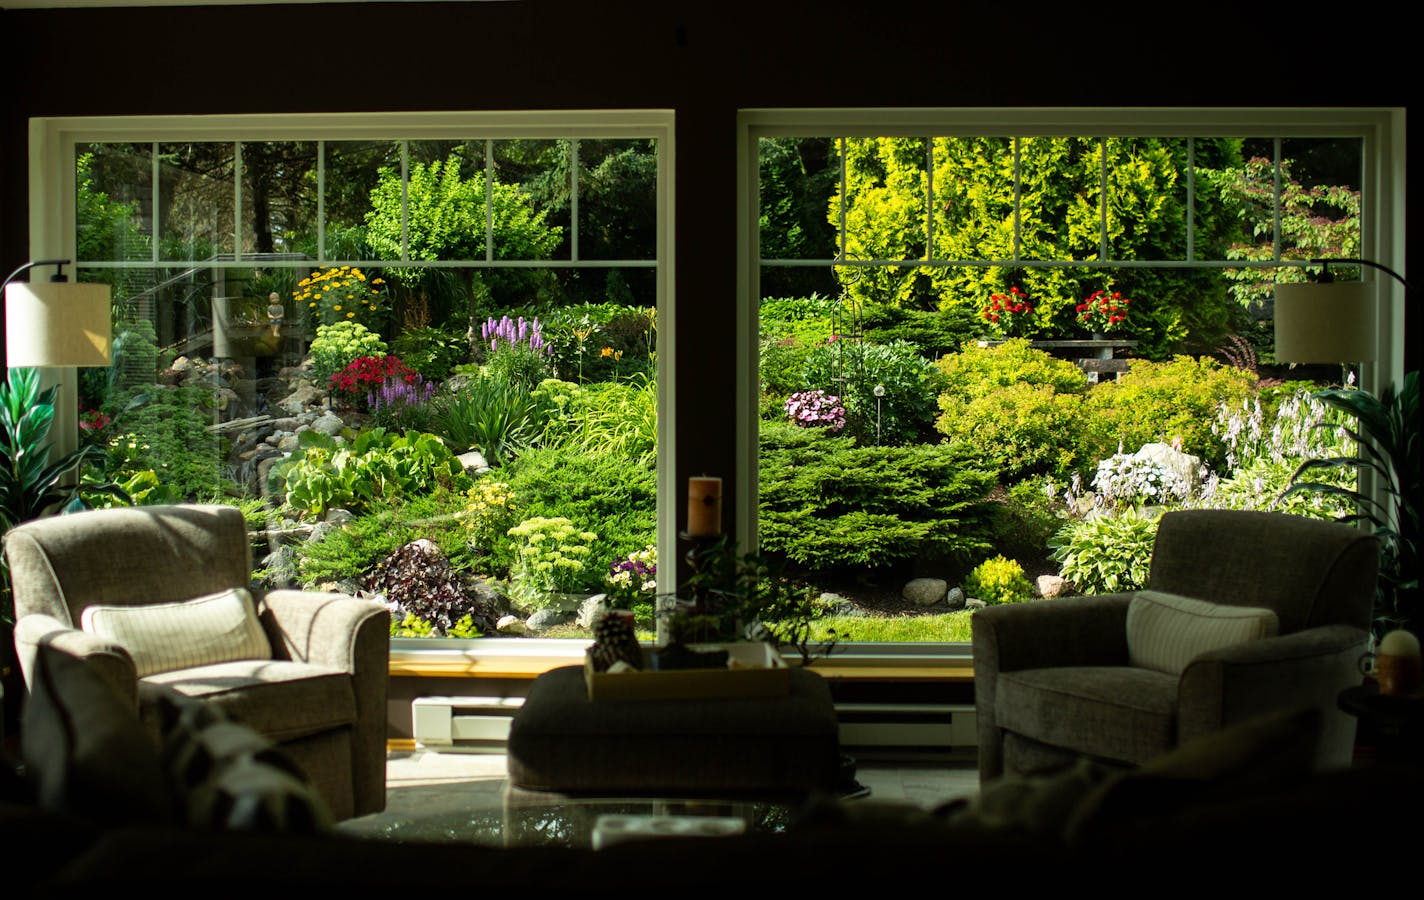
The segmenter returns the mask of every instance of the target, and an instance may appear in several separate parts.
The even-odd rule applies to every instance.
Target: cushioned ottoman
[[[513,718],[507,744],[510,787],[567,793],[618,794],[803,794],[836,788],[840,772],[838,725],[828,685],[820,675],[801,669],[791,669],[788,695],[768,698],[624,701],[589,701],[582,666],[553,668],[535,680],[521,709]]]

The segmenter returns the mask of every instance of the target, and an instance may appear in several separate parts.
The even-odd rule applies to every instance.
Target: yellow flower
[[[610,357],[614,355],[614,351],[612,347],[603,347],[601,351],[601,357]]]
[[[383,284],[384,280],[379,277],[372,279],[371,284]]]
[[[339,304],[337,304],[333,306],[333,311],[341,311],[343,307]]]
[[[364,281],[366,280],[364,274],[357,270],[352,274],[359,280]]]
[[[309,303],[309,307],[315,308],[318,304],[314,301],[313,301]]]
[[[375,311],[378,307],[374,304],[370,304],[368,308],[372,311]]]
[[[352,318],[356,315],[355,314],[354,312],[347,312],[346,317],[348,318]]]

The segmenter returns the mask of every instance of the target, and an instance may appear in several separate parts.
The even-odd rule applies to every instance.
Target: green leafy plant
[[[430,400],[428,406],[431,429],[459,452],[477,448],[491,466],[503,466],[536,442],[542,430],[547,412],[542,396],[502,379],[477,375],[448,384]]]
[[[5,531],[16,525],[60,510],[78,497],[79,478],[65,479],[93,455],[90,447],[82,447],[51,461],[52,448],[49,437],[55,414],[56,386],[41,390],[39,372],[31,368],[9,369],[7,380],[0,387],[0,524]]]
[[[882,344],[833,335],[833,340],[809,351],[803,366],[800,389],[823,389],[838,395],[845,410],[845,433],[856,436],[862,443],[898,445],[913,443],[933,433],[935,397],[940,389],[939,372],[930,361],[924,358],[916,345],[905,342]]]
[[[1023,602],[1031,600],[1035,597],[1034,587],[1028,580],[1020,563],[997,554],[979,564],[965,577],[964,590],[967,595],[991,604]]]
[[[382,338],[357,321],[341,321],[332,324],[319,326],[310,348],[310,355],[313,375],[322,386],[335,374],[357,359],[363,357],[386,358],[389,348]]]
[[[468,489],[471,481],[457,458],[437,435],[419,432],[397,435],[378,427],[361,433],[348,447],[337,443],[333,437],[314,431],[302,432],[296,452],[273,468],[270,476],[274,490],[284,493],[288,507],[315,518],[336,506],[358,512],[376,500],[432,490],[437,486],[458,490]]]
[[[1306,460],[1296,471],[1287,494],[1310,493],[1347,500],[1356,510],[1343,520],[1369,522],[1381,543],[1381,597],[1375,614],[1385,627],[1402,627],[1420,635],[1424,620],[1419,601],[1419,562],[1421,483],[1421,450],[1418,370],[1407,372],[1400,386],[1389,385],[1377,395],[1358,388],[1327,389],[1314,394],[1321,402],[1352,417],[1355,424],[1348,432],[1361,451],[1358,456],[1338,456]],[[1327,480],[1332,472],[1358,466],[1373,473],[1382,499],[1377,499],[1359,488],[1342,487]]]
[[[400,358],[404,363],[417,371],[429,382],[439,382],[445,380],[456,366],[468,358],[470,350],[468,341],[463,333],[458,333],[453,329],[423,326],[407,329],[391,342],[392,353]]]
[[[1130,507],[1114,515],[1096,514],[1067,524],[1051,538],[1052,558],[1060,564],[1060,574],[1081,594],[1099,594],[1136,590],[1146,586],[1159,518]]]

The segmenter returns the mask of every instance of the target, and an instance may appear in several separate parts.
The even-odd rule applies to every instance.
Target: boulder
[[[933,578],[916,578],[906,583],[902,590],[902,597],[907,600],[920,606],[930,606],[940,603],[945,599],[948,588],[948,582],[943,579]]]
[[[470,450],[456,457],[463,467],[465,473],[473,477],[488,472],[491,468],[487,461],[478,450]]]
[[[1037,589],[1040,597],[1047,598],[1053,598],[1063,595],[1066,591],[1066,581],[1062,576],[1048,574],[1039,576],[1036,580]]]
[[[946,601],[948,608],[952,611],[956,611],[964,609],[966,600],[966,596],[960,587],[954,587],[947,592]]]
[[[1169,444],[1159,442],[1145,444],[1134,454],[1134,458],[1155,462],[1185,481],[1189,488],[1194,491],[1200,483],[1201,469],[1201,461],[1199,457],[1185,453]]]

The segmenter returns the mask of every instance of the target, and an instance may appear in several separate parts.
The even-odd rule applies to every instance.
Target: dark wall
[[[520,0],[516,2],[331,4],[21,11],[0,12],[7,67],[0,102],[0,267],[8,272],[27,258],[26,120],[34,116],[577,108],[670,108],[676,111],[677,483],[703,472],[732,476],[735,366],[735,116],[740,107],[1250,106],[1407,106],[1414,48],[1404,45],[1405,29],[1383,29],[1365,44],[1334,39],[1335,28],[1313,21],[1270,21],[1188,5],[1057,4],[1038,12],[1033,4],[812,2],[724,0],[695,6],[651,0]]]

